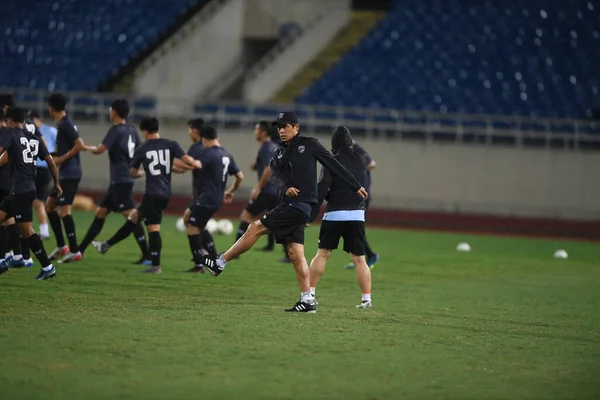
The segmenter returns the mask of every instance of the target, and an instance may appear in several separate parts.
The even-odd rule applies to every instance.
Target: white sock
[[[52,266],[54,265],[50,264],[47,266],[42,268],[42,270],[47,271],[51,270],[54,267]]]
[[[21,254],[16,254],[18,255],[14,255],[13,258],[16,261],[21,260],[23,258]]]
[[[371,301],[371,295],[370,293],[366,294],[363,293],[362,296],[362,301]]]
[[[5,253],[5,258],[8,258],[12,256],[13,255],[12,251],[8,251],[10,252]]]
[[[310,287],[310,294],[313,296],[315,296],[316,290],[316,288],[314,287]]]
[[[312,294],[309,292],[301,292],[301,302],[307,303],[309,304],[313,302],[314,300]]]
[[[39,228],[40,232],[40,236],[49,236],[49,226],[46,222],[46,224],[40,224]]]
[[[33,262],[33,260],[30,256],[30,258],[23,260],[27,263]]]
[[[224,268],[227,264],[227,262],[225,260],[223,255],[221,255],[217,258],[216,263],[217,261],[217,265],[220,269],[224,269]]]

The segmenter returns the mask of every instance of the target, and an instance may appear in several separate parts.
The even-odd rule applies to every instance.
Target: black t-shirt
[[[47,148],[41,139],[33,134],[24,129],[18,128],[9,128],[0,135],[0,145],[8,154],[10,166],[10,170],[13,180],[13,193],[17,194],[35,191],[35,176],[36,172],[35,167],[35,161],[38,157],[43,159],[49,155]]]
[[[65,154],[75,146],[76,140],[80,137],[76,128],[69,117],[70,116],[64,116],[57,124],[57,155],[61,156]],[[60,167],[60,179],[81,179],[82,173],[79,153],[62,163]]]
[[[196,159],[200,160],[203,168],[194,170],[194,182],[195,192],[194,205],[207,208],[213,210],[218,210],[221,206],[223,202],[223,196],[226,189],[228,176],[237,174],[239,169],[230,153],[222,147],[214,146],[213,147],[205,148]]]
[[[158,196],[166,197],[170,197],[171,191],[171,179],[173,159],[183,157],[185,153],[177,142],[163,138],[159,138],[146,141],[135,150],[132,162],[131,167],[137,169],[142,165],[144,169],[146,178],[145,193]]]
[[[372,160],[372,159],[365,149],[353,140],[353,149],[358,153],[363,155],[366,159],[368,165]],[[365,190],[366,189],[369,194],[371,193],[370,189],[371,185],[371,171],[367,170],[366,173],[366,178],[364,186]]]
[[[10,164],[6,164],[0,167],[0,190],[7,192],[11,190],[12,186],[12,179],[10,171]],[[9,129],[0,125],[0,141],[4,135]]]
[[[278,147],[278,145],[271,141],[265,141],[261,146],[257,155],[255,164],[259,182],[264,169],[264,168],[269,166],[272,157],[275,151]],[[264,185],[261,191],[261,194],[270,195],[277,195],[277,188],[272,178],[266,185]]]
[[[110,166],[110,179],[111,185],[117,183],[129,183],[134,181],[130,174],[131,164],[135,150],[139,146],[140,140],[135,128],[128,124],[118,124],[110,128],[102,142],[107,147],[109,156]]]
[[[198,160],[204,148],[201,141],[199,141],[192,144],[189,149],[187,154],[191,157]],[[198,188],[196,184],[197,178],[199,172],[198,168],[192,171],[192,181],[193,197],[194,199],[198,197],[200,193],[199,194]]]

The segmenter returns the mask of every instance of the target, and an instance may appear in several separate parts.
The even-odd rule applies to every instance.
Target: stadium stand
[[[96,90],[99,85],[126,65],[171,27],[175,21],[200,0],[108,0],[89,2],[80,1],[24,0],[8,0],[2,3],[3,22],[2,27],[4,35],[0,52],[2,63],[0,78],[0,85],[51,90]]]
[[[598,66],[600,62],[600,3],[586,0],[507,0],[503,1],[461,0],[394,0],[392,11],[355,47],[300,96],[295,100],[304,104],[374,107],[428,111],[514,115],[561,118],[590,118],[595,108],[600,107]]]

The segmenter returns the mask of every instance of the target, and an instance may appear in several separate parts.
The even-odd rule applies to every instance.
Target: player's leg
[[[6,227],[2,224],[0,224],[0,262],[4,261],[9,250],[8,247],[8,235],[6,229]]]
[[[341,227],[339,222],[325,220],[322,222],[319,233],[318,246],[317,252],[310,265],[310,291],[313,296],[316,296],[316,287],[325,269],[327,261],[331,255],[333,250],[337,249],[341,235],[340,227]]]
[[[33,204],[33,208],[39,225],[39,235],[42,240],[49,239],[49,232],[48,217],[45,208],[45,203],[48,197],[50,191],[52,178],[47,168],[36,168],[36,179],[35,183],[36,187],[36,197]]]
[[[133,264],[144,265],[151,265],[151,259],[149,247],[148,242],[146,239],[146,233],[144,229],[143,224],[141,222],[136,225],[134,229],[133,234],[140,249],[141,253],[141,257]],[[126,211],[122,213],[125,218],[129,220],[129,216],[136,210],[132,209]]]
[[[69,245],[70,251],[59,261],[62,263],[66,263],[78,261],[82,259],[82,255],[80,251],[76,235],[76,229],[73,217],[72,216],[72,205],[78,189],[79,180],[65,180],[65,187],[63,187],[63,193],[59,201],[59,215],[63,223]]]
[[[68,253],[70,249],[66,246],[63,233],[62,222],[58,213],[58,205],[59,199],[55,190],[53,190],[46,202],[45,206],[48,219],[56,241],[56,248],[49,254],[49,258],[51,261],[60,257]],[[63,187],[64,182],[61,180],[61,187]]]
[[[162,239],[160,235],[160,223],[148,223],[147,226],[149,238],[149,248],[151,260],[151,267],[141,272],[156,274],[161,272],[161,265],[160,267],[162,244]]]
[[[36,199],[33,205],[34,211],[39,224],[40,232],[39,236],[44,240],[49,239],[50,236],[49,231],[48,217],[46,213],[44,201]]]
[[[7,218],[7,213],[4,204],[4,199],[0,204],[0,226],[1,224],[3,228],[4,227],[4,223]],[[8,271],[9,265],[8,267],[8,263],[5,258],[3,254],[1,259],[0,262],[0,275]]]
[[[136,225],[140,223],[143,219],[144,211],[143,209],[144,203],[143,201],[139,209],[134,211],[129,217],[123,225],[117,231],[114,235],[105,242],[101,242],[93,241],[92,244],[101,254],[105,254],[110,248],[128,237],[132,233],[134,232]]]
[[[253,207],[250,201],[242,212],[240,216],[240,222],[237,230],[236,237],[236,241],[240,239],[246,231],[252,222],[253,222],[258,218],[249,212],[247,208]]]
[[[5,225],[7,230],[8,236],[8,244],[10,249],[12,249],[12,256],[7,256],[6,259],[9,263],[9,267],[21,267],[25,265],[22,253],[21,238],[19,230],[14,217],[10,217],[5,221]],[[10,210],[8,213],[9,216],[14,215],[14,211]],[[7,200],[10,204],[12,197],[8,197]]]
[[[288,256],[294,267],[299,287],[301,292],[300,299],[292,308],[284,310],[287,312],[293,312],[316,313],[316,302],[310,292],[310,277],[309,268],[304,253],[304,247],[303,243],[294,242],[287,243]],[[303,242],[304,233],[302,229],[302,242]]]
[[[325,249],[319,248],[316,254],[312,260],[310,266],[310,292],[313,297],[317,296],[316,295],[316,288],[321,277],[325,270],[327,262],[332,253],[332,250]]]
[[[356,277],[362,292],[361,302],[356,308],[372,308],[371,297],[371,272],[365,256],[366,250],[365,222],[353,221],[344,223],[345,227],[343,232],[344,244],[344,250],[350,254],[351,259],[355,266],[356,270]]]
[[[119,183],[111,186],[111,191],[112,201],[114,205],[114,211],[122,213],[126,221],[135,209],[135,202],[133,196],[133,183]],[[134,237],[141,252],[141,257],[134,264],[151,265],[151,263],[148,242],[146,238],[146,233],[142,223],[138,223],[133,232]]]
[[[115,209],[114,201],[113,201],[111,193],[111,188],[109,188],[101,200],[95,212],[95,216],[83,239],[79,245],[79,250],[83,255],[88,247],[101,232],[105,222],[106,218],[111,211]]]
[[[194,263],[194,266],[187,272],[200,273],[204,273],[203,258],[206,254],[213,259],[217,259],[217,251],[214,244],[214,240],[211,234],[205,229],[207,223],[216,212],[203,207],[191,206],[184,214],[184,219],[188,236],[188,240]]]

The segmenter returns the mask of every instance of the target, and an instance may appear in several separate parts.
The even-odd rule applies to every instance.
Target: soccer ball
[[[231,221],[227,219],[221,219],[218,223],[218,229],[219,233],[226,235],[230,235],[233,233],[234,227]]]
[[[218,228],[218,224],[216,220],[211,218],[207,223],[206,225],[206,229],[211,234],[216,232]]]
[[[181,217],[177,219],[176,224],[176,229],[181,232],[185,232],[186,231],[186,227],[184,221],[185,220]]]

